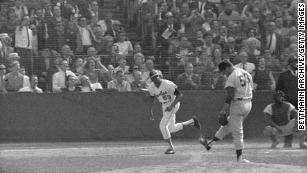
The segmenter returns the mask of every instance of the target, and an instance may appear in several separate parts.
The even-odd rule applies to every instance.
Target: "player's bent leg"
[[[269,136],[272,142],[271,148],[276,148],[279,143],[279,141],[276,135],[277,131],[276,129],[270,126],[266,126],[264,129],[263,133],[265,134],[263,135]]]

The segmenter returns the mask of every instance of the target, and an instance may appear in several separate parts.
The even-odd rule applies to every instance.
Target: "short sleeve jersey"
[[[251,74],[246,71],[242,69],[238,68],[235,67],[232,73],[228,76],[225,86],[225,88],[230,87],[231,87],[235,88],[234,99],[240,98],[247,99],[252,99],[253,95],[253,80]]]
[[[168,80],[162,79],[162,82],[160,86],[158,87],[156,87],[154,83],[151,83],[148,89],[149,92],[151,96],[156,96],[159,101],[160,102],[164,104],[170,104],[175,100],[176,96],[174,93],[177,87],[177,85],[172,82]]]

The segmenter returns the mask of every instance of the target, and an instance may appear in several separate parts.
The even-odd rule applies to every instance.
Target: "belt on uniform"
[[[234,100],[239,101],[246,101],[244,100],[248,101],[246,100],[251,100],[251,98],[237,98]]]

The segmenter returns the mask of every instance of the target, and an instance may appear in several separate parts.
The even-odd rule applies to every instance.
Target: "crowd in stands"
[[[15,92],[84,92],[99,91],[106,88],[119,91],[136,91],[146,88],[151,82],[149,78],[149,72],[155,69],[167,79],[174,81],[182,89],[190,90],[195,89],[223,89],[226,77],[219,73],[217,66],[223,59],[229,59],[236,67],[245,69],[254,76],[255,90],[275,90],[276,74],[288,70],[288,58],[297,56],[297,3],[305,0],[137,0],[121,1],[127,17],[128,25],[124,25],[121,21],[114,19],[111,11],[103,11],[104,0],[42,0],[27,4],[27,0],[13,0],[12,2],[0,4],[0,93]],[[140,39],[136,42],[128,40],[127,33],[128,27],[135,27]]]

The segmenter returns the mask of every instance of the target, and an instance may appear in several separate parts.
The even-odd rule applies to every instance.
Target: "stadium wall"
[[[0,142],[19,141],[55,141],[87,141],[141,139],[161,139],[161,135],[159,129],[159,121],[161,117],[161,106],[157,102],[154,107],[155,121],[149,121],[149,98],[143,93],[132,92],[128,93],[108,92],[102,93],[83,93],[61,94],[39,94],[21,93],[0,95]],[[180,109],[177,114],[177,121],[187,120],[191,116],[195,115],[199,116],[204,127],[203,131],[206,136],[212,136],[218,127],[217,120],[218,113],[224,101],[225,95],[224,91],[184,91],[184,97]],[[263,115],[263,108],[272,101],[270,92],[260,92],[258,91],[253,101],[253,108],[251,113],[245,123],[245,138],[263,138],[262,131],[265,125]],[[173,135],[178,138],[195,138],[199,135],[194,128],[190,128]]]

